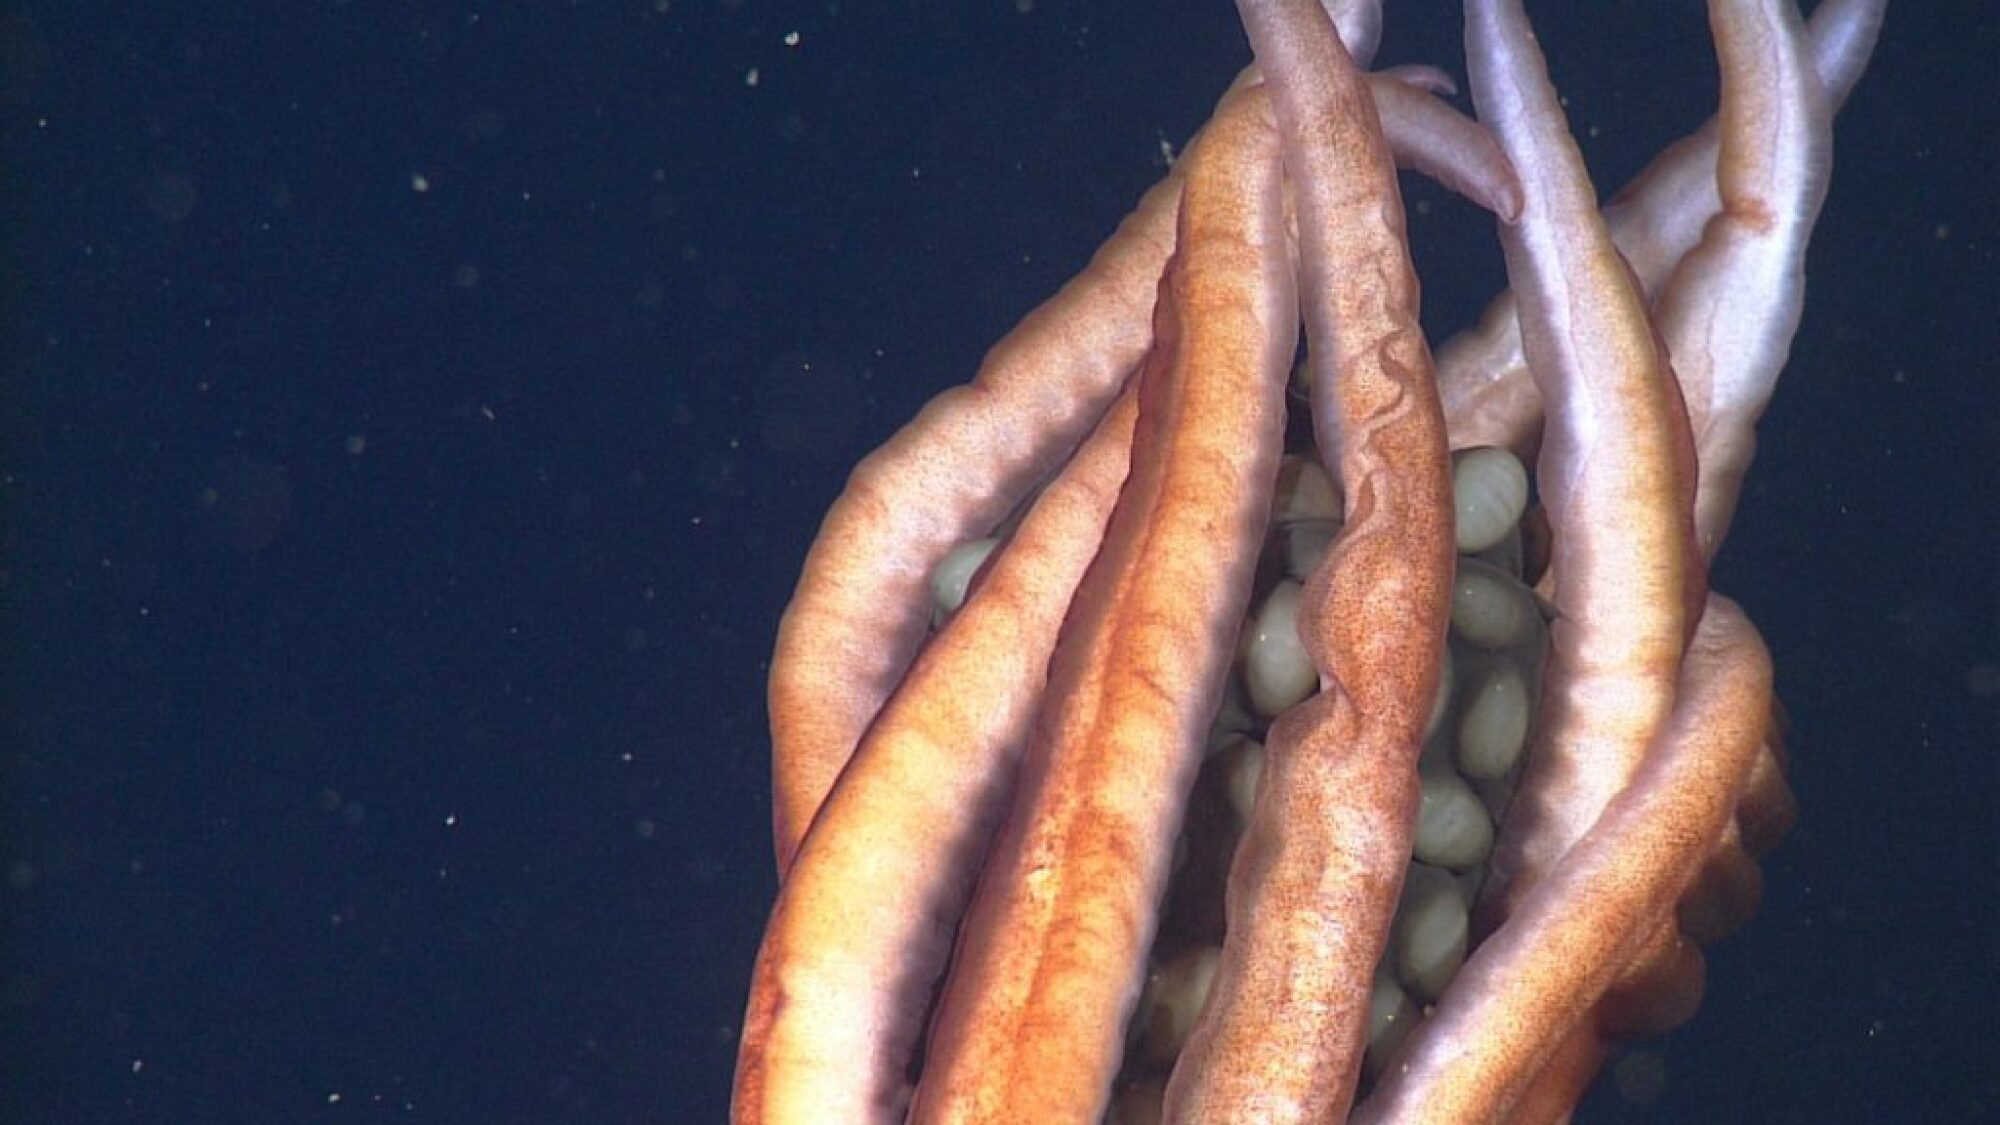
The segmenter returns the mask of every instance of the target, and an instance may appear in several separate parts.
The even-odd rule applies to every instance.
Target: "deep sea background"
[[[850,467],[1083,263],[1248,56],[1230,5],[1030,2],[58,3],[0,7],[0,707],[0,916],[0,1122],[715,1122],[724,1112],[743,991],[773,886],[762,684],[774,626],[817,521]],[[1762,916],[1711,954],[1710,999],[1690,1027],[1642,1048],[1665,1082],[1655,1097],[1599,1085],[1583,1122],[1934,1122],[2000,1119],[1997,775],[2000,693],[2000,278],[1995,274],[2000,26],[1990,4],[1901,0],[1839,127],[1836,181],[1813,249],[1808,313],[1715,583],[1748,606],[1776,654],[1804,820],[1769,865]],[[1534,5],[1574,125],[1607,188],[1712,112],[1715,76],[1698,4]],[[1410,180],[1415,246],[1435,336],[1467,323],[1502,281],[1489,221]],[[1391,2],[1383,61],[1458,62],[1455,5]]]

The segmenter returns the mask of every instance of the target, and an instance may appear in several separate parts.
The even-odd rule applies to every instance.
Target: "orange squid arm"
[[[1141,374],[1140,411],[1131,471],[1100,555],[1080,589],[1051,670],[1049,695],[1023,768],[1019,791],[964,925],[913,1107],[913,1121],[1005,1122],[1097,1120],[1122,1057],[1123,1029],[1137,996],[1183,808],[1232,656],[1269,510],[1282,439],[1285,383],[1296,341],[1296,310],[1282,218],[1279,176],[1266,99],[1253,89],[1225,105],[1188,157],[1178,248],[1161,285],[1154,350]]]
[[[1250,824],[1232,867],[1227,897],[1228,935],[1210,999],[1167,1089],[1171,1121],[1336,1121],[1352,1098],[1363,1048],[1372,976],[1383,949],[1410,849],[1417,794],[1416,763],[1441,664],[1453,561],[1450,486],[1443,420],[1417,315],[1418,295],[1394,170],[1362,78],[1312,0],[1238,5],[1274,92],[1300,225],[1303,305],[1312,341],[1316,427],[1323,457],[1336,468],[1349,505],[1344,528],[1304,593],[1299,632],[1323,679],[1320,694],[1273,725]]]
[[[897,434],[859,464],[820,527],[779,630],[767,694],[773,741],[774,830],[779,873],[784,876],[822,803],[924,640],[931,614],[927,583],[934,568],[954,547],[988,534],[1068,458],[1140,361],[1151,341],[1150,319],[1159,273],[1171,251],[1181,180],[1173,174],[1154,187],[1082,272],[990,350],[972,383],[943,392]]]
[[[756,963],[740,1049],[733,1112],[739,1123],[901,1122],[908,1104],[907,1078],[958,921],[967,905],[985,852],[1013,788],[1016,768],[1046,682],[1048,664],[1074,591],[1097,550],[1129,464],[1137,396],[1123,394],[1075,458],[1043,492],[1009,541],[995,555],[969,601],[924,650],[878,717],[814,821],[776,902]]]

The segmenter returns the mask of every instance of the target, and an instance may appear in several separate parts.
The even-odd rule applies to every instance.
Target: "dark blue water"
[[[886,5],[637,2],[565,4],[10,4],[0,18],[5,376],[0,376],[0,602],[7,715],[0,820],[7,860],[0,1119],[10,1122],[696,1122],[722,1115],[743,989],[772,887],[762,682],[774,625],[817,520],[851,465],[1084,261],[1247,56],[1228,5]],[[1995,1116],[1996,662],[2000,662],[1994,175],[1996,21],[1963,3],[1901,6],[1840,127],[1837,178],[1813,257],[1809,312],[1717,581],[1759,619],[1778,660],[1805,819],[1770,866],[1764,915],[1712,956],[1709,1002],[1691,1028],[1646,1048],[1665,1088],[1649,1105],[1601,1088],[1584,1121],[1963,1121]],[[1711,111],[1713,69],[1696,5],[1621,5],[1542,33],[1595,167],[1612,184]],[[1440,334],[1466,322],[1501,281],[1487,220],[1411,185],[1427,320]],[[1386,60],[1455,63],[1456,17],[1392,3]]]

